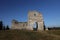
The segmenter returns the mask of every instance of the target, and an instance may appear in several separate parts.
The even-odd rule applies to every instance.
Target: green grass
[[[22,30],[4,30],[6,31],[2,30],[0,32],[0,40],[60,40],[60,30],[54,31],[38,31],[40,32],[36,31],[32,31]]]

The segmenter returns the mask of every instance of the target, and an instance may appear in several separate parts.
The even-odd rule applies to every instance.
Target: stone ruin
[[[16,20],[12,20],[12,27],[10,28],[14,29],[18,29],[23,30],[21,29],[25,30],[23,29],[28,30],[44,30],[44,23],[43,18],[41,13],[37,11],[29,11],[28,14],[28,21],[26,22],[19,22]]]

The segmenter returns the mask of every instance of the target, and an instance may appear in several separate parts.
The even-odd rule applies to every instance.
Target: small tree
[[[7,24],[6,30],[9,30],[9,26]]]
[[[0,30],[2,30],[3,26],[3,22],[1,20],[0,22]]]
[[[44,31],[46,28],[46,27],[43,21]]]

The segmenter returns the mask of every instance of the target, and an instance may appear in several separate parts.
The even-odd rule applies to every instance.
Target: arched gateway
[[[28,16],[28,24],[27,28],[31,30],[44,30],[43,23],[43,18],[41,13],[36,11],[29,11]],[[34,29],[34,27],[35,27],[35,28]]]
[[[34,22],[33,30],[36,31],[37,31],[38,27],[38,23],[36,22]]]

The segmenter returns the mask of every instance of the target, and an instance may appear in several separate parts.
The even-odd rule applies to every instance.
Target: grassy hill
[[[32,31],[22,30],[7,30],[3,31],[5,30],[0,30],[0,40],[60,40],[60,30],[52,31],[38,31],[40,32],[36,31]]]

